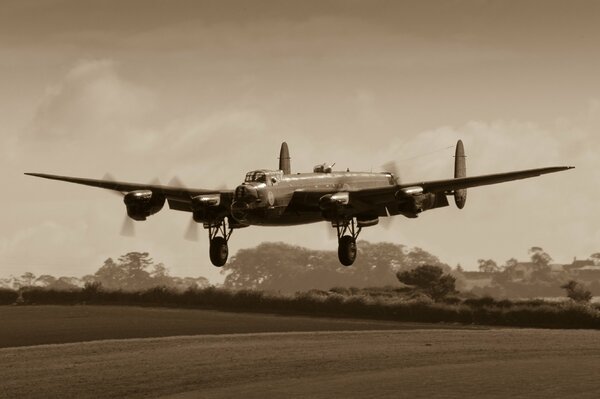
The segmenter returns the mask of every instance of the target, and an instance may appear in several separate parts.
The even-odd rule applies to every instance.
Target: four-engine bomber
[[[333,165],[321,164],[314,167],[313,172],[292,174],[288,147],[285,142],[281,144],[279,170],[258,169],[247,173],[243,183],[233,190],[218,190],[190,189],[174,186],[150,185],[32,173],[28,175],[114,190],[123,193],[128,216],[133,220],[142,221],[161,210],[167,201],[170,209],[191,212],[195,222],[200,223],[208,230],[210,259],[215,266],[223,266],[228,258],[228,241],[234,229],[247,227],[251,225],[270,226],[285,226],[327,221],[336,229],[338,240],[338,254],[341,264],[348,266],[354,263],[357,254],[356,241],[362,228],[377,225],[380,218],[400,215],[415,219],[422,211],[449,206],[447,196],[453,196],[456,205],[460,210],[465,206],[468,188],[527,178],[573,168],[568,166],[552,167],[470,177],[466,176],[466,159],[463,143],[459,140],[456,147],[454,177],[449,179],[401,184],[395,169],[380,173],[345,171],[333,171]]]

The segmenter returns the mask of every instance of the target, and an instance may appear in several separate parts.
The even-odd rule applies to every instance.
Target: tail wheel
[[[227,240],[223,237],[218,236],[210,239],[210,247],[209,251],[210,255],[210,259],[213,265],[220,267],[224,265],[228,258],[228,247]]]
[[[349,266],[353,264],[355,260],[357,255],[357,250],[356,241],[351,235],[345,235],[340,238],[339,242],[338,251],[338,257],[340,262],[345,266]]]

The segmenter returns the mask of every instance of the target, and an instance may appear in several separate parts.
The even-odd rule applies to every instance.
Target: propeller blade
[[[113,182],[117,181],[116,180],[115,177],[111,174],[107,172],[103,175],[102,180]],[[106,190],[109,192],[120,197],[121,197],[126,193],[123,193],[118,191],[110,190]]]
[[[174,176],[169,182],[168,185],[173,187],[180,188],[186,188],[186,186],[178,176]]]
[[[150,181],[150,185],[161,185],[161,184],[160,180],[156,177]]]
[[[391,216],[386,206],[386,212],[387,216],[385,217],[380,217],[379,220],[379,224],[386,230],[388,230],[392,227],[393,223],[393,216]]]
[[[186,231],[185,236],[184,236],[186,240],[191,241],[198,241],[199,237],[198,224],[191,218]]]
[[[102,179],[103,180],[112,181],[116,181],[116,180],[113,175],[107,172],[108,173],[105,173]]]
[[[134,221],[129,216],[125,215],[121,230],[121,235],[124,236],[131,237],[135,236],[135,228]]]
[[[338,237],[337,236],[337,231],[335,227],[332,227],[331,223],[329,222],[327,222],[325,223],[327,234],[328,239],[333,241],[337,241]]]

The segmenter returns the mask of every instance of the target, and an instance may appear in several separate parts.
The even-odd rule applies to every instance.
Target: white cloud
[[[150,91],[135,85],[120,77],[117,70],[117,64],[112,60],[82,60],[67,72],[63,79],[49,87],[38,108],[31,127],[31,134],[38,140],[52,140],[61,139],[76,140],[97,136],[102,137],[114,135],[115,129],[122,135],[124,129],[131,128],[132,124],[140,121],[152,108],[155,99]]]

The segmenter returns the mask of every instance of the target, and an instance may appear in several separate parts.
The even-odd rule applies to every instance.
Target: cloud
[[[464,142],[467,158],[467,170],[469,174],[477,174],[494,173],[524,168],[532,168],[564,161],[561,157],[561,142],[546,130],[532,123],[515,121],[496,120],[491,122],[470,121],[459,127],[445,126],[422,132],[411,138],[393,140],[380,158],[385,159],[400,159],[399,164],[404,177],[409,180],[435,179],[452,177],[454,145],[459,138]]]
[[[47,273],[54,268],[61,270],[60,273],[70,273],[74,275],[80,275],[83,268],[73,268],[72,259],[88,258],[93,255],[93,248],[85,244],[87,226],[83,223],[68,227],[51,220],[44,220],[35,225],[23,228],[15,232],[11,237],[0,240],[0,256],[2,260],[4,272],[16,274],[26,271],[32,271],[36,273],[43,272]]]
[[[541,177],[479,188],[470,189],[466,208],[461,211],[449,208],[422,215],[417,221],[406,221],[401,232],[409,244],[422,246],[440,254],[445,259],[470,266],[477,257],[491,257],[501,261],[512,256],[522,256],[527,246],[540,245],[553,254],[558,261],[568,261],[573,255],[584,256],[596,250],[600,228],[599,189],[589,183],[600,179],[596,157],[590,157],[590,153],[598,141],[590,127],[593,118],[587,116],[580,120],[562,121],[554,126],[542,126],[529,122],[501,120],[487,122],[471,121],[457,127],[446,126],[425,131],[412,138],[393,141],[382,157],[390,157],[398,153],[410,158],[399,165],[404,182],[450,178],[453,172],[453,149],[443,149],[460,138],[464,141],[467,157],[467,174],[473,175],[558,165],[575,165],[577,169]],[[381,233],[381,239],[398,233],[398,229]]]
[[[150,112],[154,103],[154,96],[150,91],[121,78],[118,73],[116,63],[110,60],[102,59],[100,60],[82,60],[72,67],[60,81],[49,87],[36,112],[29,132],[34,139],[47,140],[78,140],[94,136],[101,137],[112,131],[119,130],[122,135],[123,130],[129,128]]]

